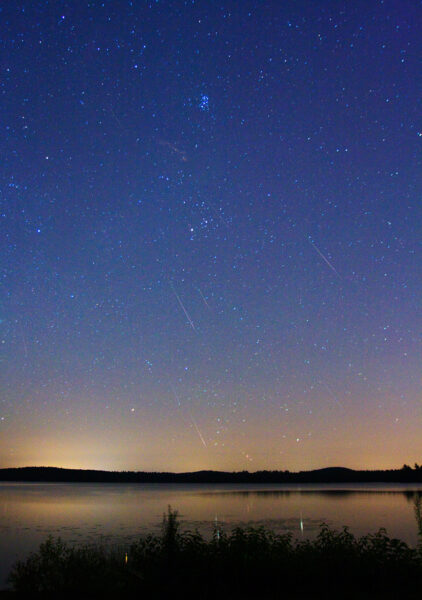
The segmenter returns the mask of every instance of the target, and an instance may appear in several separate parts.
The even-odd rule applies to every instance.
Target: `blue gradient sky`
[[[375,2],[94,1],[12,2],[1,8],[1,221],[1,323],[0,466],[47,465],[88,468],[156,470],[237,469],[305,469],[339,464],[359,468],[393,467],[422,460],[421,356],[421,148],[420,3],[406,0]]]

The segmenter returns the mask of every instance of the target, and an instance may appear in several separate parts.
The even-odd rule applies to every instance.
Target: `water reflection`
[[[313,494],[311,495],[334,498],[345,498],[357,495],[363,496],[367,496],[375,494],[380,495],[396,495],[403,496],[409,502],[414,503],[416,498],[420,498],[422,492],[407,490],[353,490],[337,489],[323,490],[298,489],[294,490],[224,490],[209,492],[204,492],[204,495],[209,495],[240,496],[246,498],[256,496],[272,498],[278,498],[289,497],[293,495],[299,496]]]
[[[416,521],[418,530],[419,540],[419,544],[421,544],[422,546],[422,493],[418,492],[414,494],[414,508]]]
[[[0,488],[0,589],[12,563],[37,548],[49,533],[74,543],[128,543],[149,532],[159,533],[162,516],[169,504],[180,513],[183,529],[197,529],[205,535],[212,535],[216,522],[222,531],[238,526],[264,526],[280,533],[291,532],[294,537],[315,537],[322,521],[337,529],[347,524],[355,535],[363,535],[385,526],[389,535],[402,539],[413,546],[422,540],[421,506],[422,486],[395,486],[387,485],[349,486],[318,485],[300,486],[242,485],[148,484],[43,484],[1,483]]]

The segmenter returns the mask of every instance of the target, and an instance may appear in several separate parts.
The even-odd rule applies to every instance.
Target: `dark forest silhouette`
[[[229,472],[206,470],[194,472],[179,473],[163,472],[85,470],[81,469],[68,469],[53,467],[29,467],[0,469],[0,481],[64,482],[143,483],[288,483],[367,483],[372,482],[395,483],[422,483],[422,466],[415,464],[413,468],[405,464],[401,469],[379,470],[356,470],[340,467],[335,467],[299,472],[265,470],[253,472],[244,471],[236,472]]]

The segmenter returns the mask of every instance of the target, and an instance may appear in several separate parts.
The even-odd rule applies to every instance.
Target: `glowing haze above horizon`
[[[422,140],[420,116],[420,3],[411,1],[298,2],[174,0],[53,2],[25,0],[1,6],[1,269],[0,338],[1,342],[0,467],[35,465],[145,471],[308,469],[323,467],[388,468],[422,461],[421,351],[422,229],[420,147]]]

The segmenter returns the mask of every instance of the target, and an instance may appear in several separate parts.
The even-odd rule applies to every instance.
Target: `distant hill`
[[[246,471],[234,472],[213,471],[207,470],[183,473],[155,472],[112,471],[68,469],[53,467],[29,467],[0,469],[0,481],[41,482],[93,482],[116,483],[271,483],[365,483],[374,482],[397,483],[422,483],[422,468],[417,465],[413,469],[405,464],[402,469],[388,470],[356,470],[340,467],[331,467],[308,471],[293,472],[287,471],[262,471],[250,472]]]

